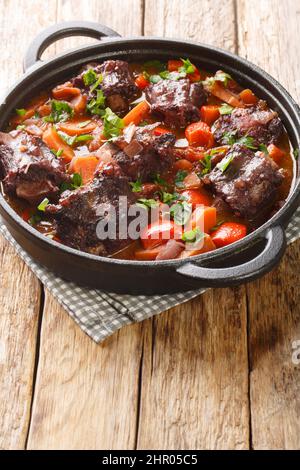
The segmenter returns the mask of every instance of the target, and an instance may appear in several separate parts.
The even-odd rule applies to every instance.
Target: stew
[[[0,174],[4,196],[22,218],[46,236],[76,249],[98,255],[147,261],[190,257],[228,245],[241,239],[261,225],[283,205],[292,187],[297,151],[292,151],[288,136],[277,113],[249,89],[245,89],[224,71],[208,72],[191,63],[189,59],[178,59],[165,62],[154,60],[143,63],[129,63],[119,60],[88,64],[74,77],[42,93],[15,111],[6,132],[0,132]]]

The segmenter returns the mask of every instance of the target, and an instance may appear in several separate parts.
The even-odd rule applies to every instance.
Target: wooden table
[[[82,332],[18,257],[8,243],[1,238],[0,381],[0,449],[99,449],[103,448],[120,449],[251,449],[300,449],[300,366],[292,361],[292,342],[300,339],[300,295],[299,284],[300,242],[290,246],[281,264],[273,273],[258,281],[232,289],[212,290],[197,299],[140,324],[124,328],[101,345],[97,345]],[[264,68],[281,81],[295,98],[300,98],[299,61],[300,0],[88,0],[40,0],[28,2],[24,0],[0,0],[1,93],[22,74],[22,58],[30,41],[42,28],[61,20],[82,19],[102,22],[125,36],[150,35],[187,38],[216,45],[246,57]],[[48,54],[86,41],[71,38],[52,46]]]

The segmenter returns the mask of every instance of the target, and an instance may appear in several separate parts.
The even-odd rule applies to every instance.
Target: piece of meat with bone
[[[245,108],[235,108],[231,114],[223,115],[214,123],[213,130],[215,141],[219,144],[228,144],[228,138],[238,139],[245,136],[251,137],[253,140],[253,145],[263,144],[268,145],[272,143],[276,143],[283,133],[283,124],[275,111],[269,109],[265,101],[260,100],[257,105]]]
[[[146,88],[146,97],[151,107],[151,112],[158,116],[158,118],[164,121],[167,126],[174,127],[185,127],[190,123],[200,120],[200,113],[199,108],[207,101],[207,95],[201,83],[191,83],[189,79],[181,79],[179,80],[160,80],[157,84],[152,84]]]
[[[111,157],[120,167],[125,175],[132,181],[139,180],[142,182],[150,181],[157,173],[162,174],[170,168],[173,162],[173,149],[176,138],[173,133],[166,133],[159,136],[154,135],[153,131],[160,123],[155,124],[142,127],[138,127],[131,125],[125,128],[123,135],[118,138],[113,144],[109,144],[109,149],[111,153]],[[105,144],[97,153],[101,160],[107,161],[107,147]]]
[[[235,144],[220,163],[219,162],[212,172],[203,179],[203,182],[209,185],[218,197],[222,199],[235,213],[235,215],[253,219],[260,215],[260,211],[266,208],[275,201],[276,191],[281,184],[284,178],[283,172],[270,157],[261,152],[255,153],[244,146]]]
[[[79,86],[81,88],[87,89],[83,79],[84,74],[91,68],[97,75],[103,77],[97,88],[102,90],[106,98],[106,106],[110,107],[116,113],[126,112],[128,109],[129,101],[135,98],[138,94],[139,90],[135,83],[127,62],[119,60],[107,60],[101,64],[91,63],[84,67],[84,69],[79,76],[75,77],[72,81],[75,86]]]
[[[44,198],[55,199],[59,193],[59,187],[61,183],[69,181],[70,177],[66,172],[65,164],[63,160],[55,157],[41,139],[20,131],[13,131],[9,133],[0,132],[0,176],[2,180],[4,191],[8,194],[15,195],[32,203],[38,203]]]
[[[136,195],[131,191],[128,179],[116,164],[107,164],[104,169],[97,173],[92,182],[73,191],[65,191],[62,195],[57,205],[48,205],[46,208],[47,215],[54,218],[56,222],[57,235],[62,242],[73,248],[98,255],[108,255],[117,251],[125,247],[130,241],[126,236],[122,240],[118,234],[119,228],[123,222],[123,227],[127,230],[127,223],[125,219],[127,216],[127,207],[134,203],[136,199]],[[98,225],[102,220],[111,220],[116,222],[112,227],[112,232],[108,234],[109,238],[103,239],[97,230]],[[119,206],[119,196],[127,197],[127,204],[123,208]],[[111,207],[116,209],[115,217],[109,212]]]

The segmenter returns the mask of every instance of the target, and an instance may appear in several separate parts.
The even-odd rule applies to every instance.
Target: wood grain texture
[[[246,305],[245,288],[211,291],[191,302],[153,319],[152,328],[147,328],[142,374],[141,409],[139,423],[138,448],[183,449],[199,448],[204,449],[247,449],[249,445],[248,382],[246,319]],[[173,1],[146,1],[145,18],[145,33],[151,35],[176,36],[206,42],[235,50],[234,6],[232,1],[222,2],[222,8],[227,14],[223,16],[219,15],[220,1],[203,1],[199,9],[199,2],[171,0]]]
[[[250,377],[251,391],[252,442],[254,449],[300,449],[300,381],[299,366],[292,363],[292,342],[300,339],[300,293],[299,289],[300,261],[300,241],[290,246],[279,268],[261,280],[248,285],[249,309],[249,342],[251,361],[251,373]],[[241,55],[245,56],[265,69],[281,82],[299,102],[300,98],[299,63],[300,46],[299,41],[300,13],[300,3],[290,0],[283,2],[279,0],[258,0],[249,2],[238,0],[239,50]]]
[[[56,303],[47,291],[41,332],[40,358],[38,366],[36,387],[28,443],[28,449],[134,449],[136,440],[136,427],[138,404],[140,362],[143,348],[142,324],[123,329],[100,346],[91,341],[68,316],[64,310]],[[142,30],[142,15],[141,2],[133,1],[124,2],[108,1],[90,1],[87,8],[86,1],[58,1],[57,21],[76,19],[82,19],[101,22],[125,34],[140,35]],[[57,52],[83,42],[77,38],[71,38],[61,41],[56,48]]]
[[[39,282],[1,235],[0,244],[1,261],[0,280],[0,295],[1,301],[0,324],[0,449],[23,449],[25,445],[30,416],[37,337],[38,320],[40,306],[41,288]],[[30,4],[19,0],[0,0],[0,7],[1,14],[0,19],[1,67],[0,95],[22,74],[22,61],[27,46],[38,30],[44,27],[47,23],[55,20],[55,12],[50,9],[51,1],[44,1],[43,14],[41,9],[32,16]],[[26,41],[20,31],[24,31],[24,18],[31,18],[26,33]]]
[[[30,430],[27,449],[133,449],[135,445],[136,433],[137,400],[139,384],[139,375],[143,338],[141,324],[124,328],[101,345],[97,345],[76,326],[74,322],[47,292],[42,327],[40,354]]]

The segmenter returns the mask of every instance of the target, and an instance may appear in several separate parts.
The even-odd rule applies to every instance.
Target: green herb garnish
[[[185,170],[179,170],[176,175],[175,178],[175,184],[176,186],[181,188],[185,186],[184,185],[183,182],[186,177],[188,174],[189,173]]]
[[[103,129],[104,136],[108,139],[115,138],[119,136],[120,135],[121,131],[124,127],[124,123],[122,119],[117,116],[110,108],[105,108],[105,112],[102,116],[103,121],[104,125],[104,131]]]
[[[154,199],[149,199],[141,198],[139,199],[138,199],[136,204],[139,206],[149,209],[150,208],[154,208],[158,206],[158,201]]]
[[[51,113],[50,115],[43,118],[44,121],[54,123],[67,121],[66,120],[73,116],[74,112],[69,103],[65,102],[66,101],[51,100]]]
[[[130,182],[130,185],[132,189],[132,192],[141,192],[142,190],[142,184],[140,180],[138,178],[138,180],[134,182]]]
[[[97,90],[96,97],[91,99],[87,105],[87,108],[90,113],[102,116],[104,112],[105,104],[105,96],[102,90]]]
[[[216,166],[224,173],[227,169],[233,160],[235,158],[236,154],[235,152],[231,152],[233,153],[229,154],[223,158],[221,162],[219,162]]]
[[[154,74],[156,75],[152,75],[149,77],[149,81],[154,84],[155,84],[162,80],[162,77],[160,75]]]
[[[161,196],[162,198],[162,202],[168,204],[170,204],[177,200],[179,195],[176,193],[172,194],[167,192],[162,192]]]
[[[225,132],[223,135],[222,139],[224,143],[224,144],[232,146],[236,143],[237,144],[243,145],[252,150],[257,150],[258,148],[255,144],[254,138],[246,135],[239,138],[237,138],[237,130],[230,132]]]
[[[235,142],[242,145],[243,145],[252,150],[257,150],[257,146],[254,145],[254,138],[253,138],[249,136],[244,136],[240,138]]]
[[[299,148],[297,148],[293,150],[293,155],[296,160],[299,158]]]
[[[183,61],[183,66],[182,66],[177,70],[180,72],[182,72],[186,74],[191,74],[195,72],[195,66],[191,63],[189,59],[185,59],[181,58],[182,63]]]
[[[200,241],[206,235],[198,228],[196,228],[189,231],[183,233],[182,238],[183,241],[190,243],[192,243]]]
[[[51,149],[51,153],[54,154],[58,159],[63,153],[63,149],[60,149],[56,151],[57,150]]]
[[[159,76],[164,79],[177,81],[178,80],[181,78],[187,77],[186,76],[186,72],[178,72],[174,71],[170,72],[168,71],[164,71],[160,73]]]
[[[234,108],[226,103],[224,103],[219,107],[219,111],[221,115],[226,115],[231,114]]]
[[[94,69],[90,68],[84,73],[82,77],[83,79],[84,84],[87,86],[89,86],[93,84],[97,81],[97,77],[98,79],[96,72],[95,73]]]
[[[40,215],[38,214],[34,214],[28,219],[28,223],[33,226],[40,222],[42,220]]]
[[[269,152],[267,146],[264,144],[260,144],[258,147],[259,150],[267,155],[269,155]]]
[[[73,190],[77,189],[82,186],[82,177],[79,173],[75,173],[71,175],[71,182],[63,182],[60,186],[60,191],[61,193],[67,190]]]
[[[211,170],[211,159],[213,155],[213,152],[212,152],[209,154],[205,155],[203,159],[201,160],[200,161],[201,166],[202,164],[203,169],[201,172],[201,176],[203,176],[210,172]]]
[[[17,109],[15,110],[17,115],[21,116],[22,117],[27,113],[26,109],[20,108],[22,109]]]
[[[189,220],[192,213],[192,206],[185,201],[180,201],[172,206],[170,209],[170,214],[173,218],[175,223],[179,225],[185,225],[188,221]]]
[[[38,205],[37,209],[40,211],[45,212],[45,209],[49,203],[49,199],[48,198],[44,198],[40,204]]]
[[[217,72],[214,76],[209,77],[208,76],[204,82],[203,80],[203,85],[211,87],[215,84],[216,81],[221,82],[223,83],[224,87],[227,87],[228,85],[229,80],[232,80],[232,77],[227,73],[223,72],[219,71],[221,72]]]
[[[93,140],[93,136],[89,134],[83,134],[76,136],[70,136],[64,132],[60,131],[57,132],[61,139],[63,140],[69,145],[71,146],[75,144],[76,143],[84,142],[88,141]]]
[[[19,125],[15,128],[18,130],[23,130],[27,127],[24,125]]]
[[[156,174],[153,181],[154,181],[154,183],[165,188],[166,187],[168,187],[168,184],[165,179],[161,178],[160,175],[161,174]]]

